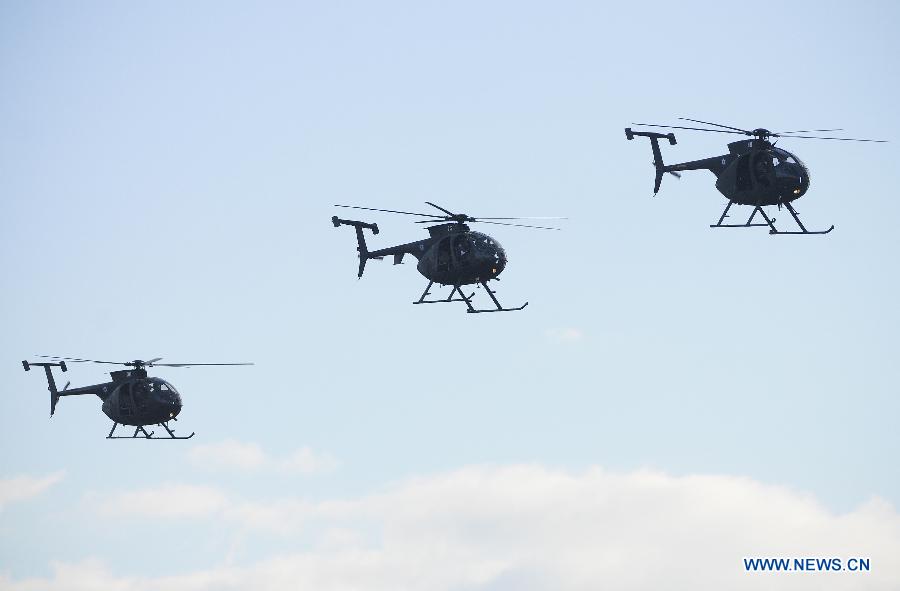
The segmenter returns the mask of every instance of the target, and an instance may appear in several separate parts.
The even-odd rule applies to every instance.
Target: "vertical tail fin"
[[[363,229],[370,229],[375,235],[379,232],[377,224],[371,224],[357,221],[341,219],[334,215],[331,220],[336,228],[342,225],[354,226],[358,242],[359,262],[358,277],[362,277],[366,262],[370,258],[364,236]]]
[[[626,128],[625,131],[627,140],[632,140],[635,136],[646,137],[650,138],[654,159],[655,175],[654,194],[658,193],[660,187],[663,174],[667,171],[661,155],[658,139],[667,139],[671,145],[675,145],[676,141],[673,133],[664,134],[649,132],[633,132],[631,128]]]
[[[55,383],[55,380],[51,368],[54,367],[60,367],[63,372],[67,372],[67,367],[64,360],[57,363],[30,363],[23,360],[22,364],[26,372],[33,366],[43,367],[48,381],[48,389],[50,393],[51,418],[54,415],[56,406],[60,395]]]

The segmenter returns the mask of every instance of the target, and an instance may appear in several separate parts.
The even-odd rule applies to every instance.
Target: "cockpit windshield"
[[[147,390],[156,393],[161,393],[165,396],[177,396],[178,394],[174,387],[163,380],[158,378],[152,378],[144,383],[144,386]]]
[[[770,150],[774,173],[774,178],[777,185],[784,193],[793,197],[802,195],[809,186],[809,175],[808,171],[801,161],[792,154],[784,150],[777,148]]]
[[[471,232],[470,234],[475,250],[481,254],[489,255],[496,250],[495,242],[487,235],[476,232]]]
[[[792,154],[784,150],[777,148],[773,148],[770,152],[772,156],[773,163],[776,167],[783,163],[798,165],[801,165],[798,159]]]

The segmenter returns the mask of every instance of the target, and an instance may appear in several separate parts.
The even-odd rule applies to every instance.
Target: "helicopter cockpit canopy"
[[[481,233],[469,231],[468,232],[452,234],[441,239],[436,246],[436,269],[439,274],[454,271],[469,272],[476,276],[494,276],[500,273],[506,265],[506,259],[505,252],[498,242],[491,237]]]
[[[802,162],[789,152],[779,148],[771,147],[744,156],[738,161],[736,182],[738,190],[748,190],[754,187],[762,188],[766,190],[777,189],[782,197],[792,199],[803,195],[809,187],[809,174]]]
[[[151,378],[154,393],[159,398],[175,403],[180,403],[181,399],[179,394],[173,386],[164,380],[157,378]]]
[[[774,147],[765,152],[771,159],[772,171],[776,185],[784,190],[788,191],[791,197],[798,197],[805,193],[809,186],[809,174],[807,168],[797,157],[783,149]]]
[[[476,253],[484,257],[491,257],[498,261],[502,258],[505,258],[505,253],[499,243],[489,236],[478,232],[470,232],[470,236]]]
[[[148,378],[122,384],[121,391],[141,399],[148,399],[152,398],[161,402],[167,403],[180,404],[181,400],[180,396],[176,389],[170,384],[164,380],[154,377],[148,377]]]

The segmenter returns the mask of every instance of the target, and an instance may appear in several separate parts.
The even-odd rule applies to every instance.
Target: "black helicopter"
[[[498,280],[507,263],[506,253],[499,243],[488,235],[471,230],[467,224],[472,222],[539,229],[556,230],[560,228],[507,223],[493,220],[546,219],[565,219],[561,218],[536,218],[502,217],[477,218],[452,212],[431,202],[425,202],[446,215],[418,213],[344,205],[334,206],[415,216],[429,218],[415,223],[436,224],[427,228],[431,237],[427,239],[373,251],[368,250],[362,230],[369,229],[375,234],[379,232],[377,224],[341,219],[336,216],[332,217],[333,226],[349,225],[355,227],[358,242],[359,260],[358,278],[362,276],[367,261],[392,255],[395,265],[401,263],[404,256],[408,254],[418,259],[417,269],[429,282],[421,296],[414,304],[454,302],[461,301],[466,303],[468,313],[517,311],[526,307],[528,302],[516,308],[504,308],[497,299],[494,291],[486,283],[491,280]],[[474,292],[467,296],[462,289],[463,285],[479,284],[491,298],[496,308],[476,309],[472,303]],[[446,299],[426,300],[434,283],[454,287]]]
[[[73,358],[39,356],[51,359],[55,362],[32,363],[21,361],[26,372],[33,366],[44,367],[51,397],[51,418],[61,396],[93,394],[103,401],[102,410],[115,423],[108,434],[107,439],[136,438],[140,432],[145,439],[188,439],[194,436],[193,432],[187,436],[176,436],[167,423],[176,419],[182,408],[182,399],[177,390],[165,380],[147,375],[146,368],[155,366],[176,367],[254,365],[250,363],[195,363],[183,364],[157,363],[162,358],[155,358],[148,361],[112,362]],[[69,389],[69,383],[61,390],[57,389],[51,367],[60,367],[63,372],[67,371],[66,361],[79,363],[86,362],[102,364],[123,365],[132,368],[110,372],[111,382]],[[115,429],[120,424],[134,426],[135,430],[133,436],[114,436]],[[170,437],[154,437],[154,431],[146,432],[145,427],[151,425],[161,425]]]
[[[821,139],[841,141],[886,142],[882,140],[796,135],[805,133],[843,131],[839,129],[804,130],[775,133],[763,128],[750,130],[686,118],[679,119],[720,128],[716,129],[637,123],[632,125],[745,135],[754,138],[728,143],[729,154],[666,166],[663,162],[658,141],[665,138],[674,146],[676,141],[673,133],[636,132],[629,128],[625,129],[626,138],[631,141],[635,136],[648,137],[651,142],[656,170],[654,194],[658,193],[663,174],[670,173],[680,178],[680,171],[705,169],[710,171],[717,177],[716,188],[729,200],[717,223],[709,226],[713,228],[755,227],[768,226],[770,234],[826,234],[835,229],[833,225],[826,230],[810,231],[802,224],[791,202],[803,196],[809,188],[810,178],[808,169],[795,155],[775,145],[769,138]],[[784,206],[799,226],[800,231],[782,231],[775,228],[775,218],[770,218],[761,207],[773,205]],[[745,224],[722,224],[733,204],[753,206],[752,213]],[[765,223],[752,223],[758,211]]]

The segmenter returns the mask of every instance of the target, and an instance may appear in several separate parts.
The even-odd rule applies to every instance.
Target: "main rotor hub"
[[[769,130],[762,128],[758,128],[751,131],[752,134],[760,140],[764,141],[768,139],[772,134]]]

